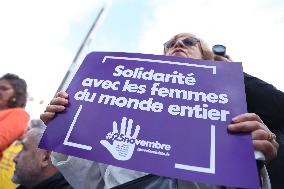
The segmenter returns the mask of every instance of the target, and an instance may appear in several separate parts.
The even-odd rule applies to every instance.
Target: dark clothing
[[[31,188],[28,188],[21,185],[16,188],[17,189],[73,189],[71,185],[68,183],[60,172],[59,172],[54,175],[43,181],[37,185]]]
[[[267,166],[268,171],[271,181],[271,185],[273,189],[282,189],[284,186],[283,176],[284,172],[284,93],[278,90],[273,86],[257,78],[244,73],[244,78],[246,95],[247,105],[248,112],[255,113],[260,116],[263,121],[271,131],[277,135],[277,141],[279,144],[279,148],[277,158],[270,162]]]
[[[278,90],[273,86],[255,77],[249,75],[245,73],[244,75],[245,89],[247,102],[247,106],[248,112],[253,112],[260,116],[263,121],[269,128],[271,130],[276,133],[279,129],[284,128],[284,93]]]

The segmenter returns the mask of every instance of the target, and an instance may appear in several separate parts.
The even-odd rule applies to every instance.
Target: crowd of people
[[[105,164],[49,151],[37,147],[45,128],[49,121],[53,119],[56,114],[65,110],[68,104],[68,94],[64,91],[58,92],[47,107],[40,117],[41,120],[29,120],[29,115],[24,109],[27,102],[27,86],[26,82],[15,74],[6,74],[0,78],[0,159],[4,159],[5,152],[17,144],[23,146],[9,158],[14,161],[14,165],[7,168],[0,165],[0,188],[38,189],[43,188],[51,189],[58,188],[101,189],[118,188],[145,188],[149,189],[158,188],[173,188],[182,189],[189,188],[204,189],[231,188],[224,186],[218,186],[175,179],[167,178]],[[271,188],[271,182],[273,188],[281,188],[280,177],[279,173],[283,170],[282,140],[281,133],[283,132],[284,116],[284,93],[278,90],[273,86],[261,80],[244,72],[245,91],[246,95],[248,113],[245,113],[233,118],[228,126],[228,132],[234,133],[251,132],[253,146],[256,151],[261,151],[265,158],[258,164],[259,168],[259,175],[262,188]],[[164,44],[164,55],[206,60],[232,62],[231,58],[227,55],[223,54],[214,53],[203,40],[190,33],[181,33],[174,36]]]
[[[24,109],[27,102],[27,85],[25,80],[14,74],[8,73],[0,78],[0,189],[15,189],[16,187],[22,189],[36,189],[59,188],[57,189],[72,188],[68,182],[64,178],[55,166],[51,162],[50,152],[48,151],[37,148],[39,142],[45,128],[45,126],[41,120],[30,120],[29,114]]]

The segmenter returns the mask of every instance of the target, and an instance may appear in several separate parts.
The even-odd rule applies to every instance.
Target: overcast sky
[[[259,77],[275,85],[280,90],[284,91],[284,84],[282,77],[282,73],[284,61],[283,55],[284,33],[284,2],[280,0],[188,0],[116,0],[111,3],[102,24],[97,30],[93,42],[88,51],[113,51],[138,52],[156,54],[162,54],[162,44],[174,34],[182,32],[190,32],[205,40],[211,46],[217,43],[226,44],[228,53],[236,61],[241,61],[246,72]],[[1,29],[0,36],[1,66],[0,75],[9,72],[16,73],[27,81],[30,94],[34,99],[27,108],[34,118],[38,115],[53,96],[70,65],[87,32],[105,1],[101,0],[27,0],[23,1],[17,0],[0,1],[0,17]],[[40,100],[44,100],[44,104],[38,105]]]

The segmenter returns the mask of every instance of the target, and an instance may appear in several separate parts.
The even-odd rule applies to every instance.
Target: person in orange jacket
[[[27,102],[27,85],[24,79],[21,79],[18,75],[8,73],[0,78],[0,159],[2,158],[2,154],[4,150],[16,140],[20,138],[26,130],[28,126],[29,119],[29,115],[24,109]]]

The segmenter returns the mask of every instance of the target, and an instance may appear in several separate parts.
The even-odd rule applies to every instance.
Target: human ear
[[[41,152],[40,160],[41,162],[41,166],[43,167],[47,167],[51,162],[50,155],[51,155],[50,151],[44,150]]]

